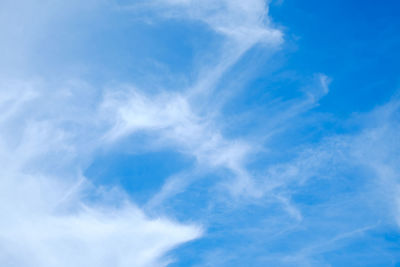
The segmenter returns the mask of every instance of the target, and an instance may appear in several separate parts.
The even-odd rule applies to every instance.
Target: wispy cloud
[[[192,225],[185,225],[163,218],[149,218],[137,207],[123,196],[123,192],[114,193],[110,190],[102,193],[80,174],[87,161],[91,159],[94,151],[101,146],[102,129],[107,126],[99,124],[101,119],[91,101],[80,102],[87,92],[78,93],[75,89],[83,89],[82,83],[68,83],[53,91],[45,82],[35,83],[27,81],[22,83],[6,83],[2,88],[2,101],[0,108],[4,111],[0,126],[2,130],[0,137],[1,181],[0,208],[3,218],[0,224],[0,263],[10,266],[93,266],[164,266],[170,261],[162,257],[166,252],[180,244],[195,239],[203,233],[200,227]],[[111,205],[105,200],[114,198]],[[10,87],[15,95],[9,92]]]
[[[318,138],[287,145],[287,136],[297,130],[324,124],[324,117],[316,109],[330,90],[331,78],[321,73],[313,74],[294,94],[270,96],[260,109],[246,108],[245,114],[227,114],[225,110],[227,104],[238,91],[225,83],[226,78],[239,87],[246,78],[236,76],[232,70],[255,48],[272,53],[280,50],[285,35],[273,22],[269,13],[267,0],[208,0],[202,1],[184,0],[116,1],[104,1],[35,3],[27,0],[20,3],[6,1],[0,5],[0,30],[5,33],[0,39],[0,49],[10,52],[0,64],[0,136],[0,211],[3,215],[0,224],[0,266],[166,266],[175,260],[165,255],[182,244],[202,237],[229,244],[198,253],[206,266],[229,265],[231,261],[245,261],[254,254],[260,264],[294,264],[307,266],[322,266],[327,262],[319,256],[352,242],[385,224],[400,225],[399,182],[400,150],[399,101],[395,98],[388,103],[363,114],[354,114],[339,126],[352,125],[341,133],[324,133]],[[91,78],[87,72],[91,64],[83,63],[71,73],[53,76],[36,70],[35,65],[41,63],[51,73],[50,59],[36,61],[48,48],[48,42],[70,24],[83,22],[82,16],[92,12],[107,18],[93,20],[105,24],[122,15],[130,17],[144,17],[147,22],[162,23],[166,20],[194,22],[213,43],[212,51],[195,51],[200,58],[186,73],[188,81],[183,89],[162,84],[152,91],[154,80],[145,77],[141,85],[121,80],[105,81]],[[98,155],[117,148],[127,140],[142,145],[144,151],[172,150],[192,160],[194,164],[163,178],[158,192],[147,197],[142,207],[131,201],[130,193],[117,186],[103,187],[83,174]],[[178,220],[171,203],[174,198],[191,204],[189,209],[177,212],[187,214]],[[212,181],[197,191],[202,197],[199,204],[192,200],[193,186],[203,182],[212,175]],[[242,115],[259,126],[249,129],[236,121]],[[17,21],[15,15],[22,5],[25,18]],[[293,238],[297,233],[308,236],[300,241]],[[68,44],[60,43],[60,55]],[[284,150],[285,158],[273,157]],[[196,223],[189,214],[198,214]],[[119,49],[119,40],[111,45]],[[245,134],[231,134],[238,129]],[[248,246],[238,243],[237,239],[245,242]],[[279,253],[272,243],[281,248]],[[209,232],[203,229],[210,225]]]

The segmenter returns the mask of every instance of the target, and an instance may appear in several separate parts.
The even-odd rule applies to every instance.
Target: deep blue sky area
[[[293,71],[302,75],[309,75],[316,72],[322,72],[333,78],[329,95],[322,100],[320,108],[321,111],[334,112],[338,116],[347,116],[353,112],[364,112],[370,110],[376,105],[381,105],[390,99],[399,87],[399,69],[398,64],[400,57],[399,49],[400,45],[400,21],[399,16],[400,2],[393,0],[379,2],[371,1],[304,1],[285,0],[282,4],[271,4],[270,9],[271,16],[274,22],[282,26],[287,39],[286,45],[291,53],[285,55],[287,61],[284,67],[284,71]]]

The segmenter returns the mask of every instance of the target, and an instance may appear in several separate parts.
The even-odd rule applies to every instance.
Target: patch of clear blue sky
[[[321,101],[320,111],[334,112],[336,116],[346,116],[353,112],[368,111],[378,104],[382,104],[390,99],[399,86],[399,77],[398,64],[400,57],[398,50],[400,43],[399,31],[400,21],[398,14],[400,3],[394,0],[390,0],[378,3],[370,0],[364,1],[313,1],[302,2],[293,0],[286,0],[282,6],[271,5],[271,15],[274,20],[286,28],[287,38],[286,46],[293,51],[289,54],[284,54],[287,61],[284,66],[285,70],[292,70],[297,73],[310,75],[315,72],[322,72],[333,78],[330,94]]]
[[[224,116],[229,116],[253,109],[267,115],[274,107],[264,105],[274,99],[286,101],[302,96],[302,89],[313,83],[315,73],[324,73],[332,79],[329,94],[322,98],[318,107],[306,112],[286,133],[275,138],[268,157],[257,159],[253,167],[258,170],[275,161],[286,161],[299,151],[289,149],[298,145],[318,142],[325,137],[352,130],[344,123],[353,113],[366,112],[390,100],[399,88],[400,34],[400,1],[357,1],[353,0],[317,1],[284,0],[281,4],[274,2],[270,5],[270,15],[275,23],[281,26],[286,38],[282,49],[272,54],[266,53],[261,45],[249,51],[221,81],[218,87],[236,89],[237,93],[224,108]],[[198,221],[205,224],[208,233],[201,239],[183,246],[172,253],[179,259],[173,266],[203,266],[208,260],[218,266],[321,266],[328,263],[332,266],[395,266],[400,260],[400,235],[393,225],[385,222],[378,205],[365,201],[364,197],[379,198],[366,182],[369,174],[355,166],[341,166],[335,173],[335,179],[315,179],[300,188],[291,188],[292,201],[303,210],[304,221],[296,223],[275,199],[268,199],[262,204],[225,203],[223,199],[215,198],[210,185],[217,174],[204,174],[207,178],[193,184],[184,192],[165,204],[170,212],[182,221]],[[132,20],[129,14],[116,17],[114,13],[108,24],[88,25],[88,32],[83,28],[78,42],[86,42],[85,50],[69,51],[86,64],[95,66],[96,72],[87,74],[95,80],[133,81],[141,87],[180,90],[180,86],[188,86],[197,76],[191,72],[196,66],[196,60],[206,57],[218,39],[216,35],[197,23],[173,20],[147,24],[140,20]],[[178,153],[166,150],[133,154],[115,151],[96,158],[85,174],[97,183],[118,183],[140,203],[147,200],[157,191],[168,176],[192,168],[192,160]],[[240,127],[228,127],[227,131],[232,136],[240,136],[249,132],[263,132],[263,115],[253,117]],[[64,57],[55,44],[49,54],[55,57]],[[350,233],[355,229],[372,226],[372,230]],[[349,233],[348,237],[333,239],[337,233]],[[232,77],[238,77],[242,73],[247,75],[231,84]],[[62,42],[64,33],[60,33],[58,41]],[[281,260],[288,255],[293,255],[292,259]]]

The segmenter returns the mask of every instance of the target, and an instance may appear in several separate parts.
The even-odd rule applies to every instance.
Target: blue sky
[[[0,265],[13,267],[46,266],[121,266],[400,266],[400,104],[399,93],[400,3],[396,1],[351,1],[245,0],[113,0],[63,1],[5,0],[0,3],[0,163]]]

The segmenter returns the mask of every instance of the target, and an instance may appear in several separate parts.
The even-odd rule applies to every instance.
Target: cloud
[[[260,172],[253,174],[254,186],[261,192],[255,200],[242,199],[238,202],[224,206],[224,215],[219,215],[222,211],[217,208],[208,218],[215,216],[218,223],[224,222],[224,231],[231,226],[230,238],[236,238],[251,245],[245,248],[241,245],[233,246],[228,242],[218,250],[218,257],[214,258],[212,253],[206,253],[204,260],[210,266],[217,264],[223,265],[242,264],[248,260],[245,255],[251,255],[254,265],[268,265],[291,266],[295,265],[314,266],[328,266],[337,260],[346,262],[351,259],[365,253],[366,257],[363,261],[376,263],[382,254],[387,255],[389,261],[397,260],[396,256],[382,251],[381,247],[394,245],[385,237],[398,232],[399,211],[398,190],[400,181],[399,156],[399,115],[399,100],[395,98],[387,103],[362,114],[354,114],[346,121],[341,123],[347,129],[342,133],[333,133],[323,136],[320,140],[290,148],[290,152],[296,151],[296,157],[274,161],[260,168]],[[244,214],[252,218],[251,222],[238,219]],[[348,255],[345,259],[330,257],[341,253]],[[221,258],[229,260],[220,264]],[[235,222],[231,222],[227,217],[234,218]]]
[[[102,211],[97,207],[82,209],[79,213],[71,215],[60,215],[45,213],[39,213],[33,209],[30,214],[15,214],[15,211],[7,216],[1,223],[2,229],[0,246],[2,251],[0,258],[1,263],[8,266],[111,266],[165,266],[169,261],[160,257],[180,243],[187,242],[200,236],[201,230],[188,226],[183,226],[165,219],[148,219],[141,211],[134,207],[128,206],[115,210]],[[50,190],[54,188],[46,188]]]
[[[400,141],[399,100],[395,98],[387,103],[363,114],[354,114],[347,123],[359,127],[349,133],[335,134],[325,137],[317,143],[312,143],[300,150],[297,157],[284,163],[272,164],[265,169],[263,179],[259,179],[256,185],[263,192],[264,200],[273,197],[277,198],[293,221],[288,228],[289,234],[294,230],[307,232],[309,236],[298,250],[280,254],[275,261],[283,260],[284,264],[300,264],[312,266],[322,266],[327,263],[321,255],[333,251],[337,251],[364,238],[368,231],[383,227],[382,224],[400,227],[398,220],[399,216],[398,191],[400,180],[400,165],[399,158]],[[274,227],[272,222],[269,227]]]
[[[274,51],[283,41],[283,33],[275,28],[268,17],[268,8],[264,1],[254,0],[245,2],[241,1],[225,1],[155,0],[144,3],[136,2],[118,6],[139,15],[142,10],[150,11],[160,17],[168,19],[182,19],[201,22],[223,37],[218,46],[218,50],[212,52],[215,56],[215,62],[210,63],[204,62],[194,70],[195,78],[191,85],[177,92],[164,91],[156,94],[145,94],[145,90],[132,87],[121,89],[105,96],[103,106],[105,113],[112,114],[109,120],[114,122],[113,128],[107,135],[108,140],[130,135],[137,132],[144,132],[154,134],[156,138],[150,146],[164,146],[164,144],[173,144],[180,152],[193,156],[199,165],[206,168],[224,168],[229,170],[236,179],[228,188],[235,195],[247,194],[256,196],[260,192],[253,186],[252,178],[245,167],[248,156],[257,150],[252,144],[244,140],[228,138],[224,137],[219,117],[221,102],[216,106],[212,104],[213,99],[221,98],[219,94],[226,88],[219,88],[218,83],[240,59],[247,52],[257,44],[264,44]],[[171,182],[176,186],[178,180]],[[171,188],[167,184],[163,189]],[[162,191],[161,195],[170,195]]]
[[[272,190],[281,186],[290,186],[290,184],[295,183],[301,186],[310,179],[331,178],[336,177],[340,171],[341,166],[352,165],[357,166],[362,165],[362,167],[372,172],[375,177],[386,184],[390,184],[397,183],[400,172],[398,162],[398,135],[399,122],[398,120],[399,108],[398,100],[394,99],[388,103],[371,111],[364,114],[354,115],[355,117],[351,119],[352,123],[358,122],[360,129],[356,133],[335,135],[327,136],[317,143],[311,144],[301,150],[295,159],[286,163],[272,165],[266,169],[264,183],[267,190]]]
[[[164,258],[165,253],[182,243],[198,238],[203,233],[200,226],[175,222],[161,216],[150,218],[124,196],[124,192],[97,188],[81,175],[82,169],[102,143],[101,138],[107,125],[102,125],[95,103],[95,98],[87,99],[91,88],[87,85],[75,81],[62,84],[55,90],[46,82],[24,82],[2,81],[1,95],[5,96],[0,104],[0,109],[5,111],[0,122],[0,157],[2,168],[0,172],[0,201],[0,211],[3,215],[0,224],[0,264],[7,266],[165,266],[173,259]],[[88,91],[82,90],[85,86]]]
[[[186,0],[154,0],[118,6],[115,1],[90,1],[82,6],[78,2],[35,5],[32,0],[17,4],[7,1],[2,4],[10,14],[16,14],[20,5],[25,4],[24,17],[15,29],[15,15],[0,16],[0,29],[6,33],[0,48],[11,51],[0,67],[6,71],[13,64],[14,79],[2,74],[0,79],[0,211],[4,216],[0,223],[0,266],[166,266],[175,259],[167,254],[180,245],[203,236],[202,223],[217,223],[225,236],[244,232],[254,246],[241,246],[239,255],[233,243],[214,251],[219,262],[234,260],[249,253],[280,240],[280,246],[289,238],[288,249],[280,253],[274,263],[283,261],[317,265],[323,262],[317,255],[340,247],[337,243],[352,240],[372,229],[378,217],[399,224],[399,103],[395,100],[366,114],[356,115],[349,124],[358,124],[359,129],[341,134],[332,133],[319,139],[286,146],[285,134],[315,122],[319,125],[325,123],[318,112],[311,112],[329,92],[330,78],[324,74],[315,74],[303,88],[295,88],[302,94],[283,99],[279,96],[266,101],[261,112],[248,108],[248,120],[262,125],[255,129],[248,129],[234,120],[242,114],[226,114],[224,109],[230,95],[237,93],[224,82],[227,76],[232,84],[241,84],[243,78],[231,72],[256,45],[272,54],[283,43],[283,34],[269,18],[267,2],[260,0],[241,1],[237,0],[202,1]],[[151,91],[154,81],[148,78],[144,79],[148,87],[120,81],[106,82],[83,79],[79,68],[77,77],[64,77],[35,73],[36,61],[31,63],[34,47],[46,48],[47,41],[57,32],[66,32],[60,25],[80,21],[83,10],[120,19],[120,12],[133,16],[138,14],[156,22],[164,19],[183,20],[201,24],[211,42],[216,43],[212,51],[195,51],[211,60],[196,62],[187,75],[187,87],[175,89],[163,85],[158,91]],[[83,174],[99,153],[107,153],[126,140],[143,145],[145,151],[168,149],[186,156],[196,162],[182,171],[165,178],[159,192],[148,197],[148,201],[143,207],[137,206],[121,188],[95,186]],[[173,220],[174,214],[158,213],[168,209],[167,201],[181,194],[192,201],[190,186],[211,173],[213,179],[202,194],[201,208],[179,211],[183,213],[199,213],[200,223]],[[311,238],[301,245],[307,249],[297,250],[292,241],[293,232],[302,230]],[[372,214],[362,228],[351,215],[365,210]],[[301,199],[300,194],[316,195],[313,206]],[[335,188],[342,183],[347,185],[351,192],[342,199],[349,189]],[[313,239],[317,234],[326,239],[326,243]],[[286,158],[273,157],[285,150]],[[274,258],[275,254],[263,252],[263,256]],[[229,199],[221,205],[220,197]],[[231,133],[240,128],[242,134]],[[311,117],[311,123],[302,119]],[[142,134],[149,138],[136,138]],[[373,204],[364,199],[374,199]],[[219,232],[210,238],[218,238]],[[358,183],[359,175],[364,181]]]
[[[226,0],[220,1],[216,1],[168,0],[154,1],[160,5],[166,4],[175,9],[178,8],[178,11],[172,12],[171,16],[181,16],[202,21],[207,24],[216,31],[234,40],[239,43],[251,45],[260,41],[275,44],[281,43],[282,39],[282,33],[278,30],[271,28],[268,16],[268,8],[263,0],[252,0],[244,2],[235,0],[231,1]],[[179,8],[183,11],[181,14]]]
[[[102,105],[103,113],[109,115],[109,119],[114,125],[110,132],[107,133],[105,138],[110,141],[139,132],[145,132],[153,134],[154,138],[149,145],[161,147],[169,146],[185,154],[192,156],[196,159],[198,165],[207,168],[226,168],[233,172],[237,179],[238,184],[235,189],[238,193],[243,190],[247,190],[251,183],[244,165],[247,156],[251,149],[250,145],[240,140],[231,140],[224,138],[217,124],[212,117],[207,116],[207,114],[196,114],[192,109],[188,98],[181,94],[175,93],[163,93],[159,95],[146,95],[134,88],[127,90],[118,93],[114,92],[106,96]]]
[[[193,97],[199,92],[213,91],[218,79],[250,48],[260,41],[275,45],[281,42],[281,32],[265,26],[266,8],[257,1],[244,6],[239,1],[233,2],[226,1],[205,3],[193,2],[164,2],[169,5],[181,4],[183,13],[178,15],[204,22],[217,32],[227,37],[226,47],[230,47],[213,70],[204,72],[196,83],[183,94],[165,92],[151,96],[135,89],[122,93],[122,98],[112,90],[104,92],[81,80],[73,78],[65,82],[43,76],[35,80],[25,78],[33,50],[53,31],[59,30],[51,25],[54,16],[67,8],[68,12],[63,13],[63,23],[68,23],[70,14],[77,14],[83,7],[75,3],[65,6],[58,2],[53,5],[37,7],[30,0],[18,5],[25,5],[26,17],[36,17],[38,9],[43,8],[45,14],[39,22],[32,25],[23,20],[20,29],[12,28],[10,19],[2,23],[12,43],[2,43],[16,53],[11,54],[7,64],[13,64],[16,81],[2,76],[0,109],[4,111],[0,121],[0,158],[4,167],[1,172],[2,179],[1,212],[8,217],[1,222],[0,243],[3,252],[0,256],[1,264],[12,266],[71,266],[110,266],[145,266],[166,265],[163,255],[176,246],[201,236],[201,228],[194,225],[185,225],[165,219],[148,218],[138,207],[123,198],[114,200],[111,208],[105,201],[111,193],[104,193],[98,201],[90,200],[100,189],[90,186],[90,182],[81,173],[90,161],[96,150],[136,131],[156,131],[159,138],[158,143],[172,142],[181,152],[194,156],[200,165],[209,168],[229,168],[242,183],[235,189],[240,192],[250,181],[243,164],[250,148],[246,142],[225,139],[210,114],[203,111],[195,111]],[[12,14],[18,6],[8,1],[5,6]],[[17,60],[16,55],[21,53],[25,55],[23,60]],[[236,21],[244,18],[243,25],[238,25]],[[186,9],[189,4],[195,8]]]
[[[276,50],[283,42],[283,33],[273,25],[268,14],[268,7],[264,0],[237,1],[221,0],[217,1],[205,0],[207,1],[184,0],[153,0],[150,1],[120,5],[120,8],[133,11],[135,15],[139,15],[144,10],[150,11],[159,17],[169,19],[183,19],[202,23],[206,25],[213,31],[224,38],[218,41],[217,49],[212,52],[211,62],[202,62],[193,73],[197,74],[197,78],[187,92],[194,98],[199,99],[202,97],[209,99],[216,88],[219,81],[238,61],[242,56],[257,44],[262,44],[272,51]]]

